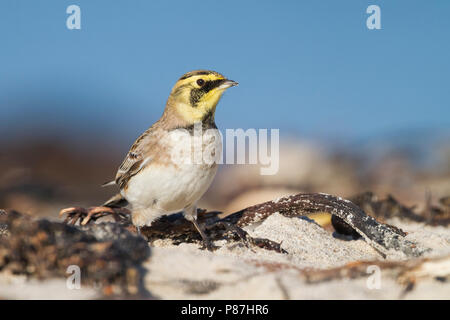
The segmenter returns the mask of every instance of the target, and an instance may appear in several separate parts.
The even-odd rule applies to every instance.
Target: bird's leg
[[[199,224],[197,220],[197,209],[196,205],[192,205],[184,210],[184,216],[187,220],[191,221],[201,236],[203,241],[204,248],[208,249],[209,251],[213,251],[213,246],[211,241],[210,240],[207,236],[204,230]]]
[[[213,246],[212,243],[204,231],[200,226],[196,218],[190,221],[192,222],[197,230],[200,234],[202,238],[204,246],[204,248],[209,249],[207,250],[211,251],[213,250]]]
[[[129,221],[130,211],[125,208],[114,208],[102,206],[97,207],[84,208],[80,207],[73,207],[62,209],[59,214],[61,216],[66,216],[64,223],[68,223],[74,226],[78,221],[82,225],[87,225],[90,221],[94,221],[100,218],[111,214],[116,222]]]

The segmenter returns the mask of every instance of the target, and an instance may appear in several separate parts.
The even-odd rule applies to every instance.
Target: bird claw
[[[81,207],[73,207],[62,209],[59,214],[61,217],[66,216],[63,222],[74,226],[78,222],[83,226],[102,217],[109,215],[112,215],[116,222],[129,221],[130,213],[129,209],[123,208],[113,208],[100,206],[98,207],[83,208]]]
[[[211,252],[214,251],[220,247],[215,246],[209,239],[202,241],[202,246],[199,248],[202,250],[207,250]]]
[[[262,248],[267,250],[271,250],[280,253],[288,253],[283,249],[281,248],[281,244],[268,239],[260,238],[254,238],[249,235],[245,230],[235,225],[225,221],[218,221],[212,226],[220,226],[224,228],[225,232],[229,232],[237,236],[242,243],[249,249],[254,252],[253,248],[256,247]]]
[[[216,222],[216,225],[221,226],[226,230],[224,231],[229,232],[238,236],[238,237],[243,243],[246,247],[250,248],[250,242],[248,234],[246,231],[239,227],[230,223],[223,221],[220,221]]]

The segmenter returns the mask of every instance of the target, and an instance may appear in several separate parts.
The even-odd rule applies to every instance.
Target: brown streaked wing
[[[119,169],[116,176],[116,184],[122,189],[125,187],[130,178],[136,174],[142,169],[144,160],[141,156],[134,157],[129,154],[125,159]]]
[[[130,178],[137,174],[151,159],[147,151],[154,141],[153,141],[151,132],[152,131],[148,130],[138,138],[131,148],[129,152],[119,168],[115,178],[116,183],[119,187],[121,189],[125,188]]]

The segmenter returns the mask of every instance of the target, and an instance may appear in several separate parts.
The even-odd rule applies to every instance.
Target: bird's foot
[[[281,248],[281,244],[268,239],[262,238],[254,238],[249,235],[245,230],[231,223],[224,221],[218,221],[212,226],[220,226],[224,228],[226,232],[232,233],[237,236],[240,241],[248,248],[253,251],[253,247],[257,247],[273,251],[280,253],[288,253],[283,249]]]
[[[212,242],[206,234],[203,227],[199,225],[199,224],[196,218],[195,217],[192,221],[193,224],[201,236],[203,243],[201,248],[202,250],[206,249],[209,251],[213,251],[218,248],[212,244]]]
[[[228,232],[232,234],[237,235],[239,239],[243,242],[246,247],[250,248],[251,242],[250,237],[246,231],[239,227],[228,222],[223,221],[219,221],[215,223],[215,226],[220,226],[224,228],[226,233]]]
[[[131,213],[128,209],[124,208],[113,208],[101,206],[97,207],[84,208],[80,207],[73,207],[62,209],[59,214],[61,216],[66,216],[63,222],[74,226],[78,221],[80,225],[85,225],[100,218],[111,214],[116,222],[129,222]]]
[[[218,249],[218,247],[214,245],[210,239],[206,238],[207,239],[202,239],[202,246],[199,248],[202,250],[207,250],[212,252],[213,251],[217,249]]]

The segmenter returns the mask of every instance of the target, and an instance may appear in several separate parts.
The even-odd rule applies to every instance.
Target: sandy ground
[[[265,237],[282,243],[282,247],[289,254],[282,254],[261,249],[249,249],[241,244],[233,244],[215,243],[223,246],[213,253],[198,250],[197,246],[190,244],[184,244],[174,247],[161,241],[155,244],[153,256],[146,265],[149,272],[145,279],[147,287],[151,289],[153,294],[164,299],[392,299],[403,298],[446,299],[450,298],[450,285],[426,277],[416,285],[415,289],[403,295],[404,287],[381,269],[380,288],[370,288],[367,284],[372,272],[357,279],[341,279],[312,284],[308,284],[303,275],[303,271],[334,268],[359,261],[405,261],[406,257],[401,254],[394,254],[384,259],[363,240],[351,240],[332,234],[306,218],[287,218],[276,213],[252,230],[248,230],[252,236]],[[450,230],[443,227],[427,227],[417,224],[403,224],[396,220],[397,224],[409,232],[407,239],[420,243],[433,250],[426,255],[429,257],[450,257]],[[444,276],[450,275],[450,260],[446,258],[442,272]]]
[[[412,260],[399,253],[394,253],[385,259],[363,240],[352,240],[327,231],[308,218],[287,218],[275,213],[259,225],[246,230],[253,236],[268,238],[282,243],[282,248],[289,253],[284,254],[257,248],[248,248],[242,243],[227,243],[224,239],[214,243],[221,248],[212,253],[201,249],[195,244],[183,244],[175,246],[168,241],[159,240],[153,243],[152,255],[144,264],[145,275],[144,284],[147,290],[156,298],[169,299],[429,299],[450,299],[450,229],[443,227],[433,227],[415,223],[408,223],[397,220],[387,221],[408,232],[407,239],[431,249],[424,257]],[[19,299],[88,299],[100,297],[97,289],[85,287],[71,290],[67,288],[65,279],[56,279],[43,281],[29,280],[23,277],[0,273],[0,298]],[[407,285],[400,280],[399,272],[393,272],[391,267],[382,267],[374,271],[372,264],[391,262],[398,262],[402,264],[419,262],[425,258],[430,261],[405,274],[413,274],[415,285],[410,291],[405,291]],[[337,276],[321,281],[308,281],[308,274],[336,268],[356,265],[362,261],[368,261],[363,267],[363,273],[351,279],[347,276]]]

